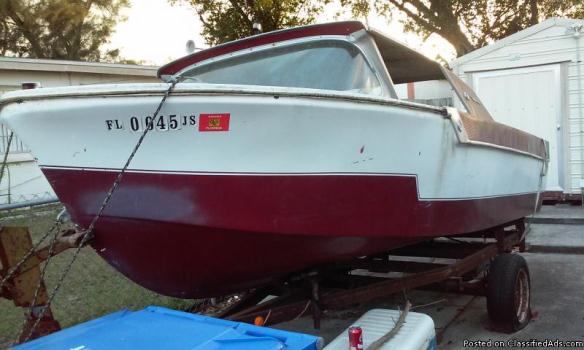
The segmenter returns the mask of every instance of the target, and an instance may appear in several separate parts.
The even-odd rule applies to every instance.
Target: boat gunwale
[[[295,98],[309,98],[339,100],[361,103],[372,103],[380,105],[387,105],[429,111],[446,117],[448,113],[445,107],[439,107],[403,100],[393,98],[386,96],[371,96],[363,94],[341,93],[329,92],[328,90],[306,89],[299,89],[295,92],[288,89],[259,90],[249,89],[235,89],[231,88],[223,89],[212,88],[192,89],[177,86],[177,88],[171,92],[170,96],[194,96],[209,95],[214,96],[223,95],[246,96],[264,96],[279,97],[283,96]],[[140,90],[122,90],[106,92],[100,91],[81,92],[77,90],[51,94],[42,94],[26,96],[21,95],[0,97],[0,109],[10,104],[30,101],[47,100],[67,98],[113,97],[135,96],[138,97],[163,96],[167,89],[154,90],[146,89]]]
[[[222,89],[208,88],[191,89],[177,86],[179,89],[172,91],[171,96],[225,96],[229,95],[236,96],[259,96],[282,97],[333,100],[340,100],[345,102],[362,103],[371,103],[377,105],[399,107],[428,112],[439,115],[443,118],[452,120],[451,108],[427,105],[410,101],[397,99],[386,96],[372,96],[361,94],[345,94],[313,89],[309,91],[299,91],[308,89],[299,89],[295,91],[275,89],[267,90],[240,89],[226,88]],[[0,97],[0,111],[6,106],[15,103],[19,104],[28,101],[50,100],[54,99],[73,98],[78,99],[83,98],[126,97],[130,96],[141,97],[163,96],[166,89],[119,90],[107,92],[101,91],[91,91],[83,93],[78,90],[59,93],[24,96],[16,93],[16,96]],[[463,141],[458,140],[459,143],[479,147],[488,147],[503,151],[515,153],[535,158],[544,161],[548,160],[536,154],[498,144],[468,139]],[[453,128],[456,134],[456,126],[450,122]],[[163,83],[154,85],[168,85]]]

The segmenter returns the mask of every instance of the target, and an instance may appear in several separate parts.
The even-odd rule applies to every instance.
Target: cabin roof
[[[305,37],[328,35],[348,35],[366,29],[376,42],[387,69],[395,83],[401,83],[426,80],[443,79],[439,64],[396,40],[377,31],[368,29],[364,24],[358,21],[344,21],[304,26],[270,32],[233,41],[188,55],[162,66],[158,71],[158,77],[166,75],[172,75],[193,64],[218,56],[258,46]]]
[[[369,29],[368,33],[373,37],[380,52],[381,56],[394,83],[398,84],[410,82],[444,79],[444,75],[441,70],[440,65],[435,61],[402,43],[399,41],[373,29]]]

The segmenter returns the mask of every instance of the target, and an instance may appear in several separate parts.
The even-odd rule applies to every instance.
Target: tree
[[[116,23],[123,19],[118,12],[123,8],[129,6],[129,0],[0,0],[0,55],[14,55],[20,57],[43,58],[92,61],[113,60],[119,59],[119,50],[102,51],[103,44],[107,43],[113,32]]]
[[[311,0],[169,0],[171,4],[183,3],[193,6],[199,17],[203,26],[202,34],[207,44],[214,45],[253,35],[253,23],[260,23],[264,32],[290,27],[313,23],[328,0],[315,1]]]
[[[394,8],[407,16],[404,21],[405,29],[427,37],[435,32],[453,45],[458,57],[462,55],[538,23],[542,20],[551,17],[561,17],[584,18],[584,2],[580,0],[377,0],[376,5],[379,12],[390,13]],[[362,2],[361,0],[343,0],[347,3]]]

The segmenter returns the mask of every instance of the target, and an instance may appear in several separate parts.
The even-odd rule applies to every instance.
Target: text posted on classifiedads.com
[[[584,348],[584,340],[553,339],[531,339],[523,340],[519,339],[497,340],[488,339],[484,340],[476,340],[466,339],[462,341],[463,348],[517,348],[521,349],[532,348],[576,348]]]

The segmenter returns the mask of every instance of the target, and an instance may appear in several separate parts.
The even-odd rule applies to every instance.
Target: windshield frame
[[[248,55],[264,51],[272,50],[276,48],[291,48],[295,46],[302,46],[308,43],[323,42],[323,43],[330,42],[340,43],[343,45],[349,46],[356,49],[365,61],[380,88],[380,94],[372,94],[356,92],[354,94],[358,95],[377,96],[388,96],[387,91],[388,89],[380,74],[380,70],[376,66],[363,48],[352,40],[352,36],[337,36],[328,35],[322,36],[307,37],[268,44],[245,49],[214,57],[195,63],[184,68],[175,74],[173,78],[179,81],[182,79],[189,79],[184,74],[196,68],[206,65],[220,62],[235,58],[239,58]],[[299,89],[321,90],[326,91],[341,92],[346,93],[346,92],[335,90],[304,88]],[[214,84],[204,82],[204,84]]]

